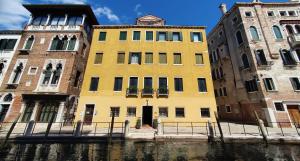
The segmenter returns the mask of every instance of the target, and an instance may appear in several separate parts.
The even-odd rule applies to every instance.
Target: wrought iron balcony
[[[126,96],[137,96],[138,94],[138,88],[136,87],[131,87],[127,88],[126,92]]]
[[[167,88],[160,88],[158,89],[157,90],[157,95],[160,96],[165,96],[165,97],[169,95],[169,89]]]
[[[154,92],[152,87],[147,87],[143,89],[142,92],[142,96],[152,96]]]
[[[291,47],[300,47],[300,34],[294,34],[288,37],[289,44],[290,42]]]

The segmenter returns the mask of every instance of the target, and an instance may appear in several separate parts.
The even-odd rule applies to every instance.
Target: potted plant
[[[153,119],[153,128],[156,129],[157,129],[158,125],[158,120],[157,119]]]
[[[139,117],[136,122],[136,129],[140,129],[141,127],[141,119]]]

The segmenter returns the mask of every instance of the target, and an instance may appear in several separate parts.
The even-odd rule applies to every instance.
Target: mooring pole
[[[112,113],[112,118],[110,131],[109,140],[109,144],[111,144],[112,138],[112,136],[114,125],[115,112],[113,110]]]
[[[222,130],[220,123],[220,121],[218,117],[217,112],[214,112],[217,123],[220,134],[221,140],[223,144],[224,142],[224,138]]]

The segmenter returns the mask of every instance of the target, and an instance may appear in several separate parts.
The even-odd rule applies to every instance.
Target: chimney
[[[227,10],[226,4],[225,3],[221,3],[223,4],[220,4],[219,8],[221,12],[223,15],[226,14]]]

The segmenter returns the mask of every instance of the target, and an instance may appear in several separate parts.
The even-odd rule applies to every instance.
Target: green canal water
[[[300,161],[300,145],[272,145],[266,146],[262,144],[227,144],[223,145],[218,143],[211,144],[204,142],[192,142],[168,141],[162,142],[128,141],[115,141],[110,145],[104,142],[90,143],[78,143],[42,144],[9,144],[0,150],[0,160],[11,161],[73,161],[152,161]]]

